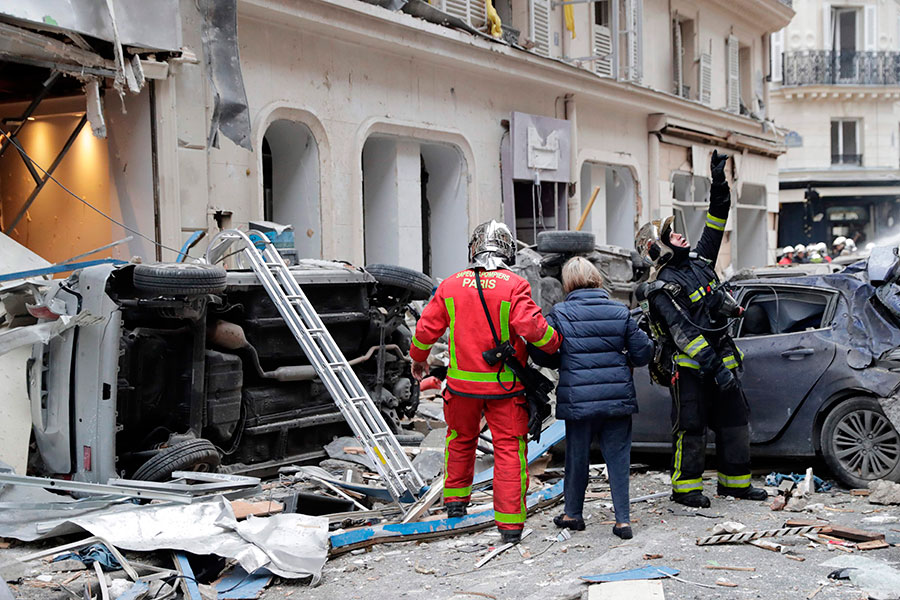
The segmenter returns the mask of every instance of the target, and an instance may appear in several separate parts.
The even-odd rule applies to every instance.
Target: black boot
[[[521,539],[522,533],[522,529],[500,529],[501,539],[504,544],[509,543],[517,544]]]
[[[445,504],[445,506],[448,518],[459,518],[463,517],[467,515],[467,502],[450,502]]]
[[[709,508],[711,504],[709,498],[705,496],[699,491],[690,491],[692,492],[681,493],[673,492],[671,496],[671,500],[682,505],[694,508]]]
[[[567,528],[574,531],[583,531],[585,528],[585,524],[583,518],[571,518],[564,513],[554,517],[553,522],[558,528]]]
[[[717,495],[722,496],[729,496],[740,499],[759,501],[767,500],[768,496],[767,492],[763,489],[750,486],[743,488],[731,488],[719,485],[717,487]]]

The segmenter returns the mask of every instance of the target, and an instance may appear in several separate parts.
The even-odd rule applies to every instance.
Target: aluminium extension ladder
[[[239,254],[247,260],[351,428],[375,466],[393,499],[399,502],[405,495],[407,501],[415,500],[425,485],[388,426],[384,418],[295,279],[274,245],[264,234],[256,231],[244,232],[232,229],[220,232],[210,243],[205,256],[206,262],[213,264],[228,256]]]

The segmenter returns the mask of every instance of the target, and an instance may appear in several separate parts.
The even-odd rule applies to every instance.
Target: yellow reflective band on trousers
[[[679,493],[684,493],[697,490],[702,490],[702,478],[685,480],[681,478],[681,469],[683,454],[683,441],[684,431],[679,431],[675,445],[675,453],[674,468],[671,481],[672,481],[673,491]]]
[[[726,219],[722,219],[714,216],[707,212],[706,219],[706,226],[719,231],[724,231],[726,222]]]
[[[731,488],[745,488],[750,486],[751,475],[749,474],[737,476],[731,475],[726,475],[718,471],[718,483],[723,486]]]
[[[534,342],[534,346],[541,347],[547,344],[552,338],[555,331],[552,327],[548,325],[547,329],[544,335],[541,339],[536,342]]]
[[[526,450],[527,446],[524,437],[517,437],[519,447],[518,453],[520,464],[521,492],[520,490],[520,512],[514,514],[502,513],[495,510],[495,521],[501,523],[514,524],[525,523],[527,515],[527,509],[525,501],[528,483]]]
[[[445,486],[443,490],[443,497],[446,498],[465,497],[471,495],[471,486],[463,488],[447,488],[446,485],[448,470],[450,447],[451,442],[458,437],[458,431],[450,429],[450,433],[446,439],[445,446],[444,480]]]
[[[427,351],[431,349],[433,346],[433,344],[424,344],[418,341],[415,336],[413,336],[412,341],[413,345],[417,347],[419,349],[423,351]]]
[[[688,356],[692,358],[705,348],[709,346],[708,342],[705,339],[703,335],[699,335],[688,343],[684,350]]]

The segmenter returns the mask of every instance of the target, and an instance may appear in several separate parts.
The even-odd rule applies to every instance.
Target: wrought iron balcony
[[[819,50],[785,52],[783,56],[783,85],[790,86],[815,85],[837,85],[894,86],[900,85],[900,52],[890,51],[860,51],[856,52]]]
[[[843,165],[862,166],[862,160],[863,156],[860,154],[832,154],[831,161],[832,165]]]

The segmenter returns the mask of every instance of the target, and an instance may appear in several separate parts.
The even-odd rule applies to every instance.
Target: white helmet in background
[[[871,253],[871,250],[875,247],[875,243],[874,242],[870,242],[865,245],[865,250],[866,252]]]
[[[839,236],[834,239],[834,240],[832,244],[832,247],[836,247],[838,246],[845,245],[847,240],[847,238],[843,236]]]
[[[797,253],[801,253],[801,252],[805,253],[807,249],[805,248],[807,247],[802,244],[798,244],[794,247],[794,251]]]
[[[857,247],[854,241],[853,240],[848,238],[845,243],[845,250],[849,252],[850,253],[856,252],[857,251]]]
[[[786,255],[790,253],[794,253],[795,252],[795,248],[794,247],[789,245],[790,246],[786,246],[781,250],[782,255]]]
[[[820,253],[827,253],[827,245],[823,242],[819,242],[816,246],[816,250]]]

